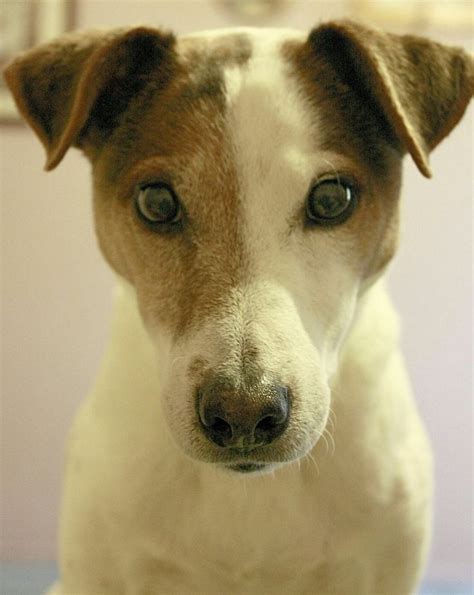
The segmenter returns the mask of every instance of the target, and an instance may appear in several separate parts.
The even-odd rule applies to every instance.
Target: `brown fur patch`
[[[137,287],[145,318],[160,322],[178,334],[219,307],[230,286],[237,285],[246,270],[246,257],[241,234],[239,191],[234,159],[225,122],[224,88],[219,65],[245,62],[250,55],[250,46],[243,37],[233,53],[223,40],[217,40],[202,49],[202,41],[198,41],[199,51],[192,40],[185,41],[173,80],[158,92],[152,87],[136,99],[104,148],[93,157],[96,186],[95,209],[99,241],[109,263]],[[141,183],[165,181],[173,186],[182,202],[187,223],[179,234],[160,234],[147,229],[133,214],[134,189]]]
[[[34,129],[46,149],[48,158],[46,169],[52,169],[57,165],[72,144],[81,144],[91,129],[95,130],[91,143],[97,149],[104,134],[109,132],[128,105],[133,96],[138,94],[152,72],[157,72],[161,86],[169,76],[169,62],[173,55],[174,36],[152,29],[140,27],[132,29],[116,29],[109,32],[72,33],[28,51],[13,61],[5,71],[5,77],[11,89],[20,111]]]
[[[191,101],[210,95],[223,97],[224,92],[222,74],[224,68],[233,65],[243,67],[252,56],[252,47],[248,37],[241,34],[230,34],[225,36],[220,36],[213,39],[201,40],[192,38],[184,38],[178,41],[178,49],[186,69],[190,76],[183,94],[184,99]]]
[[[386,33],[347,21],[325,24],[313,30],[308,38],[307,49],[318,59],[323,56],[333,67],[341,81],[355,91],[359,98],[371,105],[373,111],[380,113],[385,121],[385,125],[410,153],[421,172],[426,176],[431,176],[428,160],[429,153],[450,131],[462,116],[472,96],[474,88],[474,69],[472,57],[460,48],[451,48],[429,40],[409,35],[402,36]]]
[[[343,226],[321,231],[338,235],[342,242],[347,235],[356,240],[359,271],[362,278],[370,278],[386,266],[396,250],[397,240],[398,201],[400,185],[400,162],[402,155],[400,144],[383,118],[382,114],[347,84],[324,54],[316,54],[309,43],[291,41],[284,44],[283,57],[290,62],[296,83],[303,91],[314,114],[316,142],[322,150],[321,157],[338,174],[348,173],[357,182],[360,198],[356,211]]]

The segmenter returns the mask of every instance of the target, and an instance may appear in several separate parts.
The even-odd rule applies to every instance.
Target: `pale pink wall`
[[[410,161],[406,162],[402,235],[400,249],[389,275],[392,294],[402,316],[403,326],[403,349],[422,414],[430,433],[436,461],[436,497],[435,534],[430,571],[433,577],[463,576],[470,581],[472,564],[472,343],[472,192],[473,170],[473,111],[471,107],[465,120],[433,154],[431,159],[434,176],[430,181],[421,177]]]
[[[3,357],[2,454],[3,525],[1,539],[4,557],[12,559],[49,559],[55,557],[55,533],[64,442],[75,408],[91,383],[106,338],[112,278],[97,250],[91,222],[90,187],[87,162],[73,150],[57,170],[47,175],[42,170],[43,152],[30,130],[20,127],[3,127],[2,132],[2,204],[3,314],[2,323]],[[404,348],[422,412],[429,429],[437,457],[437,507],[431,576],[457,577],[470,575],[471,477],[472,454],[471,399],[471,279],[470,275],[472,154],[472,116],[433,155],[434,180],[426,181],[407,162],[402,248],[390,274],[391,287],[404,321]],[[110,26],[134,23],[160,24],[180,32],[235,25],[229,14],[218,10],[212,1],[153,2],[80,0],[78,19],[79,27]],[[296,2],[284,15],[264,24],[306,29],[313,23],[344,14],[342,2],[308,2]]]

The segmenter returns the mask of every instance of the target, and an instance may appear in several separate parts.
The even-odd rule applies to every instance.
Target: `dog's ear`
[[[344,83],[350,86],[384,116],[395,136],[411,155],[419,170],[427,177],[431,177],[428,157],[431,150],[449,133],[462,117],[474,90],[474,71],[472,57],[461,49],[448,47],[416,36],[385,33],[350,21],[340,21],[322,25],[311,32],[308,39],[313,55],[323,55],[332,65]]]
[[[46,149],[47,155],[46,170],[54,169],[71,145],[85,146],[91,130],[95,131],[95,139],[106,138],[133,97],[137,95],[153,74],[154,84],[163,84],[171,76],[174,53],[174,36],[151,28],[140,27],[131,29],[120,29],[107,32],[72,33],[19,55],[6,69],[4,75],[20,112],[36,133]]]

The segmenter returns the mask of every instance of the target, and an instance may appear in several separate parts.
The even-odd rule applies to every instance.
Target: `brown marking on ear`
[[[311,32],[307,44],[315,57],[322,57],[331,64],[342,82],[371,104],[374,110],[382,113],[394,133],[410,153],[420,171],[427,177],[431,176],[428,160],[429,153],[451,130],[462,116],[472,95],[474,86],[473,59],[462,49],[447,47],[429,40],[409,35],[401,36],[382,32],[348,21],[340,21],[322,25]]]
[[[52,169],[59,163],[70,146],[84,144],[88,131],[94,124],[100,128],[105,126],[98,117],[93,123],[94,111],[106,95],[115,100],[114,104],[108,103],[108,113],[116,117],[126,108],[134,93],[138,93],[156,69],[163,82],[169,75],[174,37],[154,29],[139,27],[131,29],[118,29],[107,32],[73,33],[23,53],[10,64],[5,71],[5,78],[22,115],[37,134],[47,153],[46,170]]]

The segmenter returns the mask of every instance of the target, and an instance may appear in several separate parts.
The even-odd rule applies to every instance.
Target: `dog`
[[[415,591],[429,547],[431,519],[432,463],[430,447],[413,400],[400,351],[397,318],[383,284],[383,273],[396,251],[402,158],[408,152],[423,175],[430,177],[429,154],[460,120],[473,93],[473,63],[468,53],[414,36],[389,34],[351,21],[335,21],[315,27],[308,35],[296,31],[246,28],[213,31],[177,38],[171,33],[146,26],[69,34],[18,56],[4,74],[20,111],[46,148],[48,171],[57,166],[71,145],[80,148],[92,164],[95,222],[100,248],[118,279],[110,341],[94,387],[78,413],[69,441],[60,538],[60,580],[49,592],[59,595],[258,595],[279,594],[406,595]]]

